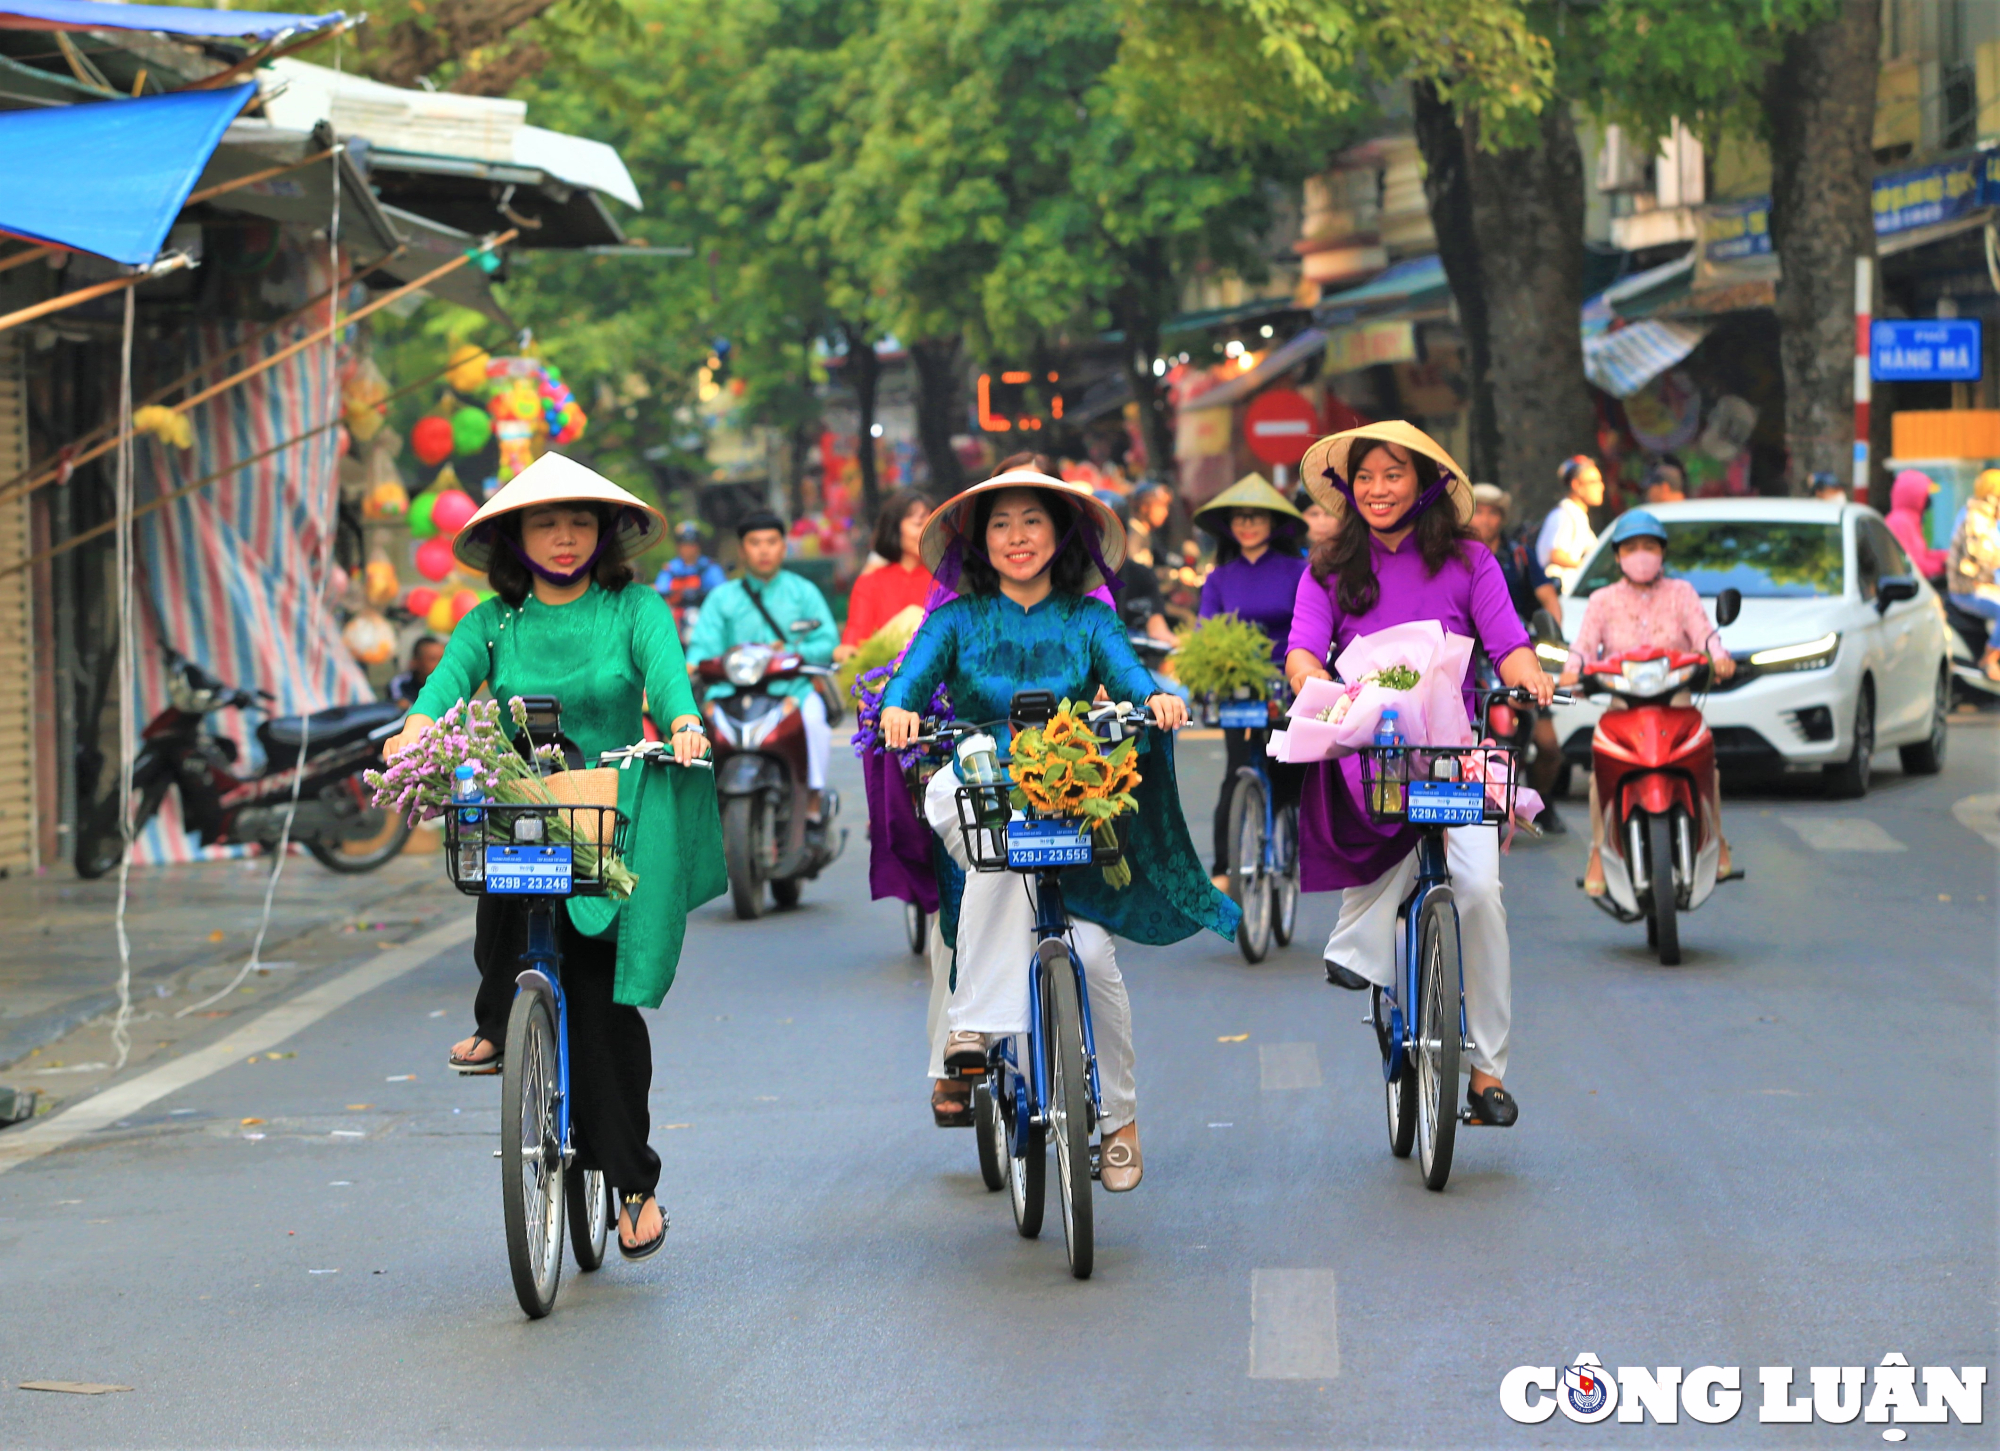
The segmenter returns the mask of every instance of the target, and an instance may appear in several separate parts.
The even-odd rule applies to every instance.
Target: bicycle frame
[[[550,1003],[556,1023],[557,1061],[557,1082],[556,1101],[558,1138],[564,1168],[568,1168],[575,1157],[570,1118],[570,1056],[568,1043],[566,998],[560,987],[560,954],[556,944],[553,923],[553,897],[536,897],[529,899],[527,945],[521,959],[528,965],[517,975],[517,990],[541,993]]]
[[[1077,984],[1092,1120],[1101,1120],[1103,1112],[1093,1025],[1086,976],[1070,936],[1071,927],[1056,870],[1037,872],[1035,939],[1029,958],[1029,1025],[1025,1033],[1000,1039],[991,1051],[998,1100],[1014,1113],[1015,1125],[1011,1140],[1016,1158],[1023,1157],[1030,1128],[1047,1126],[1051,1090],[1046,1045],[1042,1034],[1043,1008],[1041,949],[1045,942],[1060,941]],[[1011,1040],[1024,1035],[1028,1048],[1028,1072],[1023,1074]]]
[[[1418,870],[1414,885],[1397,909],[1403,964],[1402,997],[1388,993],[1390,1051],[1383,1063],[1384,1082],[1393,1081],[1405,1068],[1413,1042],[1414,1023],[1421,1020],[1421,960],[1419,936],[1424,910],[1430,899],[1441,894],[1444,905],[1456,916],[1442,828],[1423,829],[1417,845]],[[1467,1028],[1464,1005],[1463,958],[1456,964],[1459,975],[1458,1013],[1461,1044],[1466,1040]],[[1401,1003],[1410,1004],[1407,1013]]]

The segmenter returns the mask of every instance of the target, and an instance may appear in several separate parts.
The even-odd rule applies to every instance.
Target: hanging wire
[[[300,712],[299,744],[293,769],[289,801],[267,881],[260,920],[248,958],[229,982],[206,998],[176,1012],[176,1020],[200,1010],[233,993],[252,971],[261,967],[261,952],[269,929],[276,891],[286,862],[310,748],[312,712],[308,709]],[[330,154],[332,204],[327,243],[331,284],[327,296],[328,321],[326,370],[328,417],[338,416],[340,399],[338,331],[332,327],[339,314],[342,275],[339,241],[341,202],[341,148],[337,143]],[[334,473],[325,492],[328,505],[319,530],[319,555],[311,608],[305,619],[308,630],[306,680],[317,681],[324,662],[324,615],[326,594],[333,566],[332,547],[337,529],[338,492],[337,447]],[[342,36],[335,34],[335,94],[339,88]],[[310,513],[312,502],[308,480],[307,507]]]
[[[133,459],[129,436],[118,447],[115,474],[115,504],[120,520],[115,542],[118,613],[117,667],[119,686],[119,817],[122,843],[115,925],[120,967],[117,983],[118,1006],[112,1029],[112,1044],[116,1051],[116,1069],[123,1069],[130,1053],[131,985],[131,944],[126,924],[133,839],[132,803],[136,749],[136,659],[134,613],[134,560],[132,551]],[[121,358],[119,415],[121,435],[131,433],[133,358],[136,288],[125,289]]]

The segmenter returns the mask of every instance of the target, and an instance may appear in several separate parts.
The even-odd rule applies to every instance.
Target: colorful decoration
[[[345,598],[352,584],[352,579],[348,571],[336,562],[331,567],[328,579],[327,590],[327,598],[336,604]]]
[[[342,417],[356,444],[367,444],[386,426],[382,405],[389,391],[385,380],[372,358],[366,358],[342,386]]]
[[[363,518],[372,521],[384,521],[405,518],[409,509],[409,498],[407,492],[399,482],[391,480],[374,485],[363,499]]]
[[[185,450],[193,446],[193,426],[185,414],[163,406],[153,405],[138,409],[133,415],[132,423],[136,430],[152,434],[162,444]]]
[[[393,658],[396,638],[394,629],[382,615],[373,610],[364,610],[353,616],[343,628],[342,639],[356,659],[366,665],[380,664]]]
[[[385,556],[369,560],[364,569],[364,586],[367,603],[373,606],[382,606],[393,602],[402,589],[392,563]]]
[[[419,542],[433,538],[439,531],[431,515],[440,493],[435,488],[419,494],[411,501],[408,512],[408,520],[412,539]]]
[[[494,423],[486,412],[476,407],[468,406],[456,409],[451,418],[454,452],[461,456],[476,454],[485,447],[492,437]]]
[[[489,355],[486,350],[469,345],[461,345],[451,353],[446,381],[455,392],[468,397],[477,396],[486,386]]]
[[[430,629],[441,634],[449,634],[456,624],[456,618],[453,614],[451,597],[439,594],[432,603],[424,618]]]
[[[439,465],[451,456],[454,444],[453,422],[443,417],[431,415],[420,419],[411,431],[410,440],[413,451],[420,462],[427,466]]]
[[[454,626],[481,603],[479,595],[469,588],[462,588],[453,593],[450,599],[451,618]]]
[[[404,600],[404,607],[414,616],[421,618],[428,616],[438,598],[438,591],[425,586],[418,586],[409,590]]]
[[[527,468],[534,461],[533,428],[527,423],[511,417],[496,422],[496,432],[499,442],[500,460],[498,477],[503,484]]]
[[[456,489],[437,492],[431,511],[431,521],[439,535],[453,538],[477,512],[477,505],[464,493]]]
[[[416,550],[415,561],[418,570],[427,579],[435,583],[443,581],[453,570],[454,560],[450,544],[444,537],[433,537],[420,544]]]

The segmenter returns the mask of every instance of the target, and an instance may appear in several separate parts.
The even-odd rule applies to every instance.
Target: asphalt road
[[[1956,726],[1943,778],[1903,779],[1889,752],[1865,803],[1778,792],[1732,799],[1728,823],[1750,876],[1683,921],[1686,965],[1668,970],[1575,891],[1576,840],[1518,845],[1505,868],[1516,949],[1515,1130],[1464,1133],[1448,1192],[1432,1195],[1385,1147],[1378,1072],[1360,998],[1325,986],[1317,959],[1336,901],[1307,898],[1298,945],[1253,969],[1220,940],[1120,951],[1134,998],[1147,1181],[1134,1195],[1100,1198],[1096,1278],[1068,1278],[1057,1224],[1029,1243],[978,1180],[971,1135],[930,1126],[922,1068],[925,979],[890,904],[867,903],[862,842],[793,911],[743,925],[711,905],[690,931],[678,986],[655,1017],[655,1126],[673,1229],[662,1256],[567,1279],[553,1317],[526,1323],[507,1283],[498,1192],[496,1082],[448,1075],[443,1047],[465,1029],[472,978],[464,948],[321,973],[268,1030],[276,1060],[186,1049],[183,1086],[43,1157],[0,1166],[0,1438],[9,1447],[261,1445],[1486,1446],[1601,1443],[1763,1447],[1879,1444],[1881,1425],[1759,1425],[1755,1367],[1878,1364],[1995,1366],[1996,848],[1989,842],[2000,737],[1990,716]],[[1749,1404],[1726,1426],[1515,1426],[1500,1413],[1497,1387],[1513,1365],[1567,1363],[1585,1351],[1609,1365],[1741,1366]],[[1221,749],[1192,741],[1182,759],[1198,840]],[[1909,1444],[1992,1444],[1987,1426],[1915,1426]],[[131,1386],[99,1397],[19,1390],[32,1378]]]

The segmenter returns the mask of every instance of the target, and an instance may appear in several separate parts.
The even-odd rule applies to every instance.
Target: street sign
[[[1290,467],[1299,463],[1320,432],[1318,410],[1308,398],[1293,389],[1271,388],[1260,394],[1246,408],[1244,423],[1246,440],[1251,451],[1258,459],[1268,464]]]
[[[1982,376],[1982,322],[1978,319],[1874,321],[1871,330],[1871,377],[1878,381],[1976,381]]]

